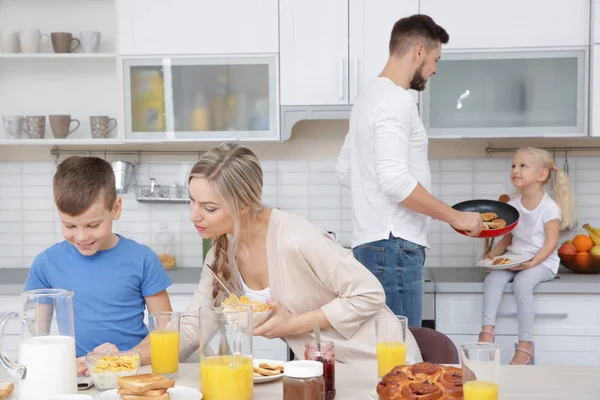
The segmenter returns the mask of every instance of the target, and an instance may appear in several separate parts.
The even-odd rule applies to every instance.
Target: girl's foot
[[[479,335],[478,342],[489,343],[494,343],[494,338],[495,340],[493,329],[493,327],[488,326],[484,326],[481,331]]]
[[[532,363],[534,356],[534,346],[533,342],[519,341],[518,347],[516,349],[515,354],[510,364],[513,365],[528,365]]]

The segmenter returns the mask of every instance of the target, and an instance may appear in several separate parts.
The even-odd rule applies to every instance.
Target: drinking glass
[[[162,312],[150,313],[149,318],[151,357],[152,372],[162,375],[171,379],[176,379],[178,375],[180,338],[180,313],[169,311],[171,312]]]
[[[378,377],[381,378],[397,366],[406,364],[406,346],[405,342],[407,333],[407,317],[403,316],[398,316],[390,315],[388,316],[381,316],[376,318],[376,344],[378,368]]]
[[[461,345],[461,354],[464,400],[498,400],[499,392],[500,349],[499,345],[492,343],[486,343],[472,342]]]

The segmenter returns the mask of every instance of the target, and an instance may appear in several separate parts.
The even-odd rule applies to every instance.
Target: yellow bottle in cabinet
[[[132,126],[133,132],[164,132],[166,128],[165,119],[165,111],[164,84],[162,75],[158,70],[150,69],[138,69],[131,72],[131,88]]]

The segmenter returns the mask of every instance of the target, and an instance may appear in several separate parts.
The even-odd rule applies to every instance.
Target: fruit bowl
[[[600,256],[593,255],[588,253],[582,254],[559,254],[561,264],[571,271],[576,273],[587,274],[595,274],[600,273]]]

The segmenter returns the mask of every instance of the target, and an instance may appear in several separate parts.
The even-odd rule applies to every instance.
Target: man
[[[446,44],[449,39],[447,32],[426,15],[414,15],[399,20],[394,24],[389,45],[389,58],[380,76],[371,81],[355,103],[350,118],[350,126],[338,160],[337,171],[339,184],[351,189],[354,214],[352,247],[355,257],[380,279],[386,293],[386,303],[396,315],[405,315],[410,326],[421,326],[423,268],[428,229],[431,218],[439,219],[476,236],[483,229],[480,214],[459,212],[431,195],[431,175],[428,160],[428,139],[415,103],[408,89],[423,91],[429,77],[436,73],[436,64],[440,57],[442,44]]]

